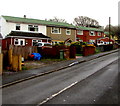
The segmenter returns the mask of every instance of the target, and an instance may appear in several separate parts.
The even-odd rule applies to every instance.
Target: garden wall
[[[90,55],[95,54],[95,47],[93,46],[87,46],[83,47],[83,56],[87,56]]]

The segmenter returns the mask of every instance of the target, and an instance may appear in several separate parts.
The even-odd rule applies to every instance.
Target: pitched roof
[[[75,26],[71,24],[67,23],[57,22],[49,21],[36,19],[26,18],[17,17],[9,16],[2,16],[6,21],[11,22],[23,23],[36,24],[44,25],[49,26],[65,27],[66,28],[76,28],[74,29],[78,28],[76,29],[87,30],[95,31],[99,31],[103,32],[103,30],[98,28],[85,27],[81,26]]]
[[[89,27],[77,26],[76,25],[77,29],[85,30],[96,31],[104,32],[103,31],[105,30],[102,29]]]
[[[98,40],[102,40],[107,42],[108,40],[109,42],[109,37],[103,37],[96,39]],[[115,41],[112,39],[110,39],[110,41]]]
[[[104,32],[105,35],[109,35],[109,32]]]
[[[17,17],[9,16],[2,16],[6,21],[12,22],[16,22],[20,23],[18,22],[23,23],[27,23],[31,24],[29,23],[34,24],[39,24],[49,26],[55,26],[64,27],[71,28],[75,28],[75,26],[71,24],[67,23],[57,22],[49,21],[36,19],[26,18]]]
[[[45,34],[39,33],[34,33],[28,32],[14,31],[10,31],[12,32],[8,35],[7,36],[7,37],[11,36],[15,37],[14,36],[27,37],[32,37],[45,38],[49,38],[50,40],[50,37],[43,35]]]

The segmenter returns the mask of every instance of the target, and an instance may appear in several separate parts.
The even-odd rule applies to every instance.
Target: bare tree
[[[84,16],[79,16],[75,18],[73,23],[77,26],[91,27],[99,27],[99,22],[97,20]]]
[[[120,40],[120,26],[114,26],[110,25],[110,35],[112,35],[112,37],[116,35]],[[104,31],[109,32],[109,25],[106,26]]]
[[[68,22],[64,19],[60,19],[56,17],[52,18],[54,19],[50,19],[47,21],[59,22],[67,23]]]

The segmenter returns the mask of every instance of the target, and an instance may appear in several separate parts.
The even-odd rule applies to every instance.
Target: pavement
[[[57,71],[64,69],[68,67],[70,67],[74,65],[79,64],[83,62],[89,61],[100,57],[103,56],[116,52],[117,52],[120,50],[118,49],[110,51],[99,53],[100,54],[95,54],[90,56],[82,57],[70,60],[66,60],[61,62],[56,63],[41,67],[37,69],[28,70],[16,72],[17,73],[11,74],[6,76],[6,75],[4,76],[3,74],[2,79],[2,85],[0,85],[1,86],[5,87],[5,86],[14,84],[20,82],[34,78],[45,75],[46,74],[47,74]]]

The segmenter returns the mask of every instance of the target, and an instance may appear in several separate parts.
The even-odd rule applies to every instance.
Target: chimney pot
[[[24,15],[24,18],[26,18],[26,15]]]

